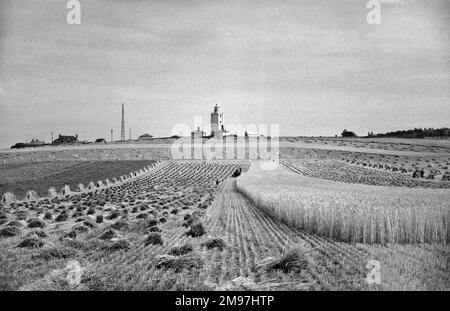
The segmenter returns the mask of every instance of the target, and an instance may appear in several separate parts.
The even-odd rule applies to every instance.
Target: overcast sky
[[[208,124],[210,111],[217,102],[223,107],[226,123],[279,123],[281,135],[334,135],[346,128],[363,135],[370,131],[377,132],[418,127],[437,127],[450,126],[450,0],[385,0],[381,6],[381,25],[369,25],[366,21],[366,0],[258,1],[210,1],[81,0],[81,25],[69,25],[66,21],[66,0],[55,0],[0,0],[0,148],[9,147],[15,142],[38,138],[49,142],[51,133],[79,134],[80,139],[110,138],[110,128],[115,130],[115,139],[119,139],[121,103],[125,103],[126,127],[131,128],[133,137],[145,133],[161,136],[170,135],[173,124],[186,123],[193,126],[193,117],[200,114]]]

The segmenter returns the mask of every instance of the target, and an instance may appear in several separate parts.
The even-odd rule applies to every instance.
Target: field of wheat
[[[345,184],[322,179],[306,177],[292,172],[283,167],[276,170],[266,171],[261,169],[255,164],[250,171],[238,180],[238,189],[267,213],[289,225],[309,232],[341,241],[354,243],[359,242],[373,244],[402,243],[437,243],[448,244],[450,240],[450,191],[442,189],[414,189],[395,187],[371,186],[359,184]]]

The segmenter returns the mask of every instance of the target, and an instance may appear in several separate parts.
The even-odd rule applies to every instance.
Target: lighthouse
[[[221,110],[221,108],[217,103],[214,108],[214,110],[211,114],[211,136],[217,138],[221,138],[223,137],[225,132],[223,114]]]

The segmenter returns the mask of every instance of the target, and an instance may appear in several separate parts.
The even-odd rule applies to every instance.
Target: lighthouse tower
[[[223,137],[225,131],[224,124],[223,114],[221,111],[221,107],[216,104],[214,108],[214,110],[211,114],[211,136],[214,137],[219,138]]]

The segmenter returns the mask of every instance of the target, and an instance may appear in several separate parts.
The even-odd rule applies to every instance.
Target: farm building
[[[254,132],[245,131],[244,136],[247,137],[258,137],[258,134]]]
[[[99,138],[95,140],[95,143],[107,144],[106,140],[103,138]]]
[[[43,141],[41,141],[37,139],[32,139],[30,142],[30,146],[41,146],[45,144],[45,142]]]
[[[200,130],[200,127],[198,127],[196,131],[191,132],[191,138],[194,139],[200,139],[206,136],[206,133],[204,131]]]
[[[145,133],[147,134],[144,134],[138,137],[139,142],[140,141],[145,140],[149,140],[153,138],[153,136],[149,134]]]
[[[78,142],[78,137],[77,133],[75,136],[68,136],[59,134],[59,135],[60,136],[51,143],[55,145],[64,144],[71,144],[77,142]]]

